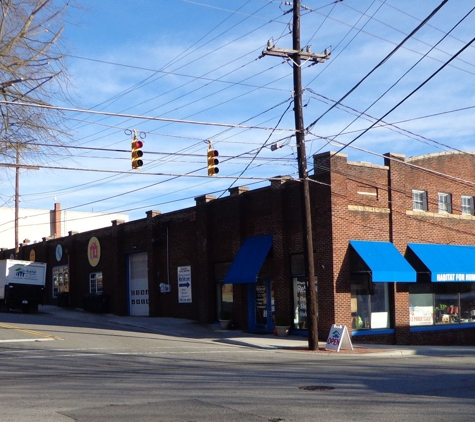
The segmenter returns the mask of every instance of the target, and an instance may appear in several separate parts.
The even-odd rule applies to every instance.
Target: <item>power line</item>
[[[383,119],[391,113],[409,98],[416,92],[420,89],[442,70],[452,61],[456,58],[472,44],[475,40],[475,37],[468,43],[443,65],[438,69],[428,78],[410,93],[400,101],[380,118],[377,120],[359,135],[343,147],[337,152],[339,152],[354,142],[366,133]]]
[[[371,75],[391,58],[405,43],[427,23],[449,0],[443,0],[441,4],[435,9],[408,35],[382,60],[354,86],[344,95],[332,106],[318,118],[309,125],[305,130],[312,130],[316,123],[333,109],[345,99],[352,93]]]
[[[370,109],[374,105],[382,98],[392,89],[408,74],[432,51],[446,38],[447,38],[452,31],[459,25],[472,13],[475,8],[472,8],[469,12],[452,27],[434,46],[421,57],[407,70],[388,88],[361,113],[351,122],[347,124],[345,128],[341,130],[339,134],[334,136],[335,138],[342,133],[361,117],[360,116]]]

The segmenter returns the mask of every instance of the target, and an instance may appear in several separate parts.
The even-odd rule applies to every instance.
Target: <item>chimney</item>
[[[61,211],[59,202],[54,204],[53,219],[53,231],[52,235],[54,238],[58,238],[62,237],[61,230]]]
[[[230,191],[230,196],[237,196],[241,194],[249,191],[249,187],[245,186],[239,186],[237,187],[233,187],[228,189],[229,193]]]

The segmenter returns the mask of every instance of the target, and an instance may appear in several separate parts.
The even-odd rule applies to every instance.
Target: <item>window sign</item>
[[[255,291],[256,299],[255,297],[256,311],[256,324],[262,324],[267,325],[267,291],[265,282],[258,281],[255,285]]]
[[[177,268],[178,274],[178,285],[179,303],[192,303],[191,277],[191,266],[181,266]]]
[[[294,324],[296,328],[303,329],[307,329],[307,308],[306,285],[305,276],[299,276],[297,277],[293,277],[294,303]],[[315,291],[318,292],[317,279],[316,280],[315,287]],[[318,309],[317,311],[317,318],[318,316]]]
[[[434,316],[433,313],[433,306],[410,306],[410,326],[432,325]]]

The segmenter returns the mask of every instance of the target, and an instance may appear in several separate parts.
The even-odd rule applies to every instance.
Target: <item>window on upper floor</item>
[[[413,210],[426,211],[428,210],[427,199],[427,192],[422,190],[412,190]]]
[[[438,193],[438,212],[441,213],[452,213],[452,198],[451,194],[445,193]]]
[[[461,209],[462,214],[465,215],[474,215],[474,197],[472,196],[462,196]]]

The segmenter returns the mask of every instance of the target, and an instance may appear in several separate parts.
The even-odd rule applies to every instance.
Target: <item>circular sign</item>
[[[61,244],[58,244],[56,248],[56,260],[59,261],[62,259],[63,251]]]
[[[89,264],[93,267],[97,266],[99,262],[101,254],[101,250],[99,241],[96,237],[92,237],[89,241],[87,250],[88,256]]]
[[[35,250],[33,248],[30,252],[30,254],[29,258],[30,262],[35,262],[36,256]]]

